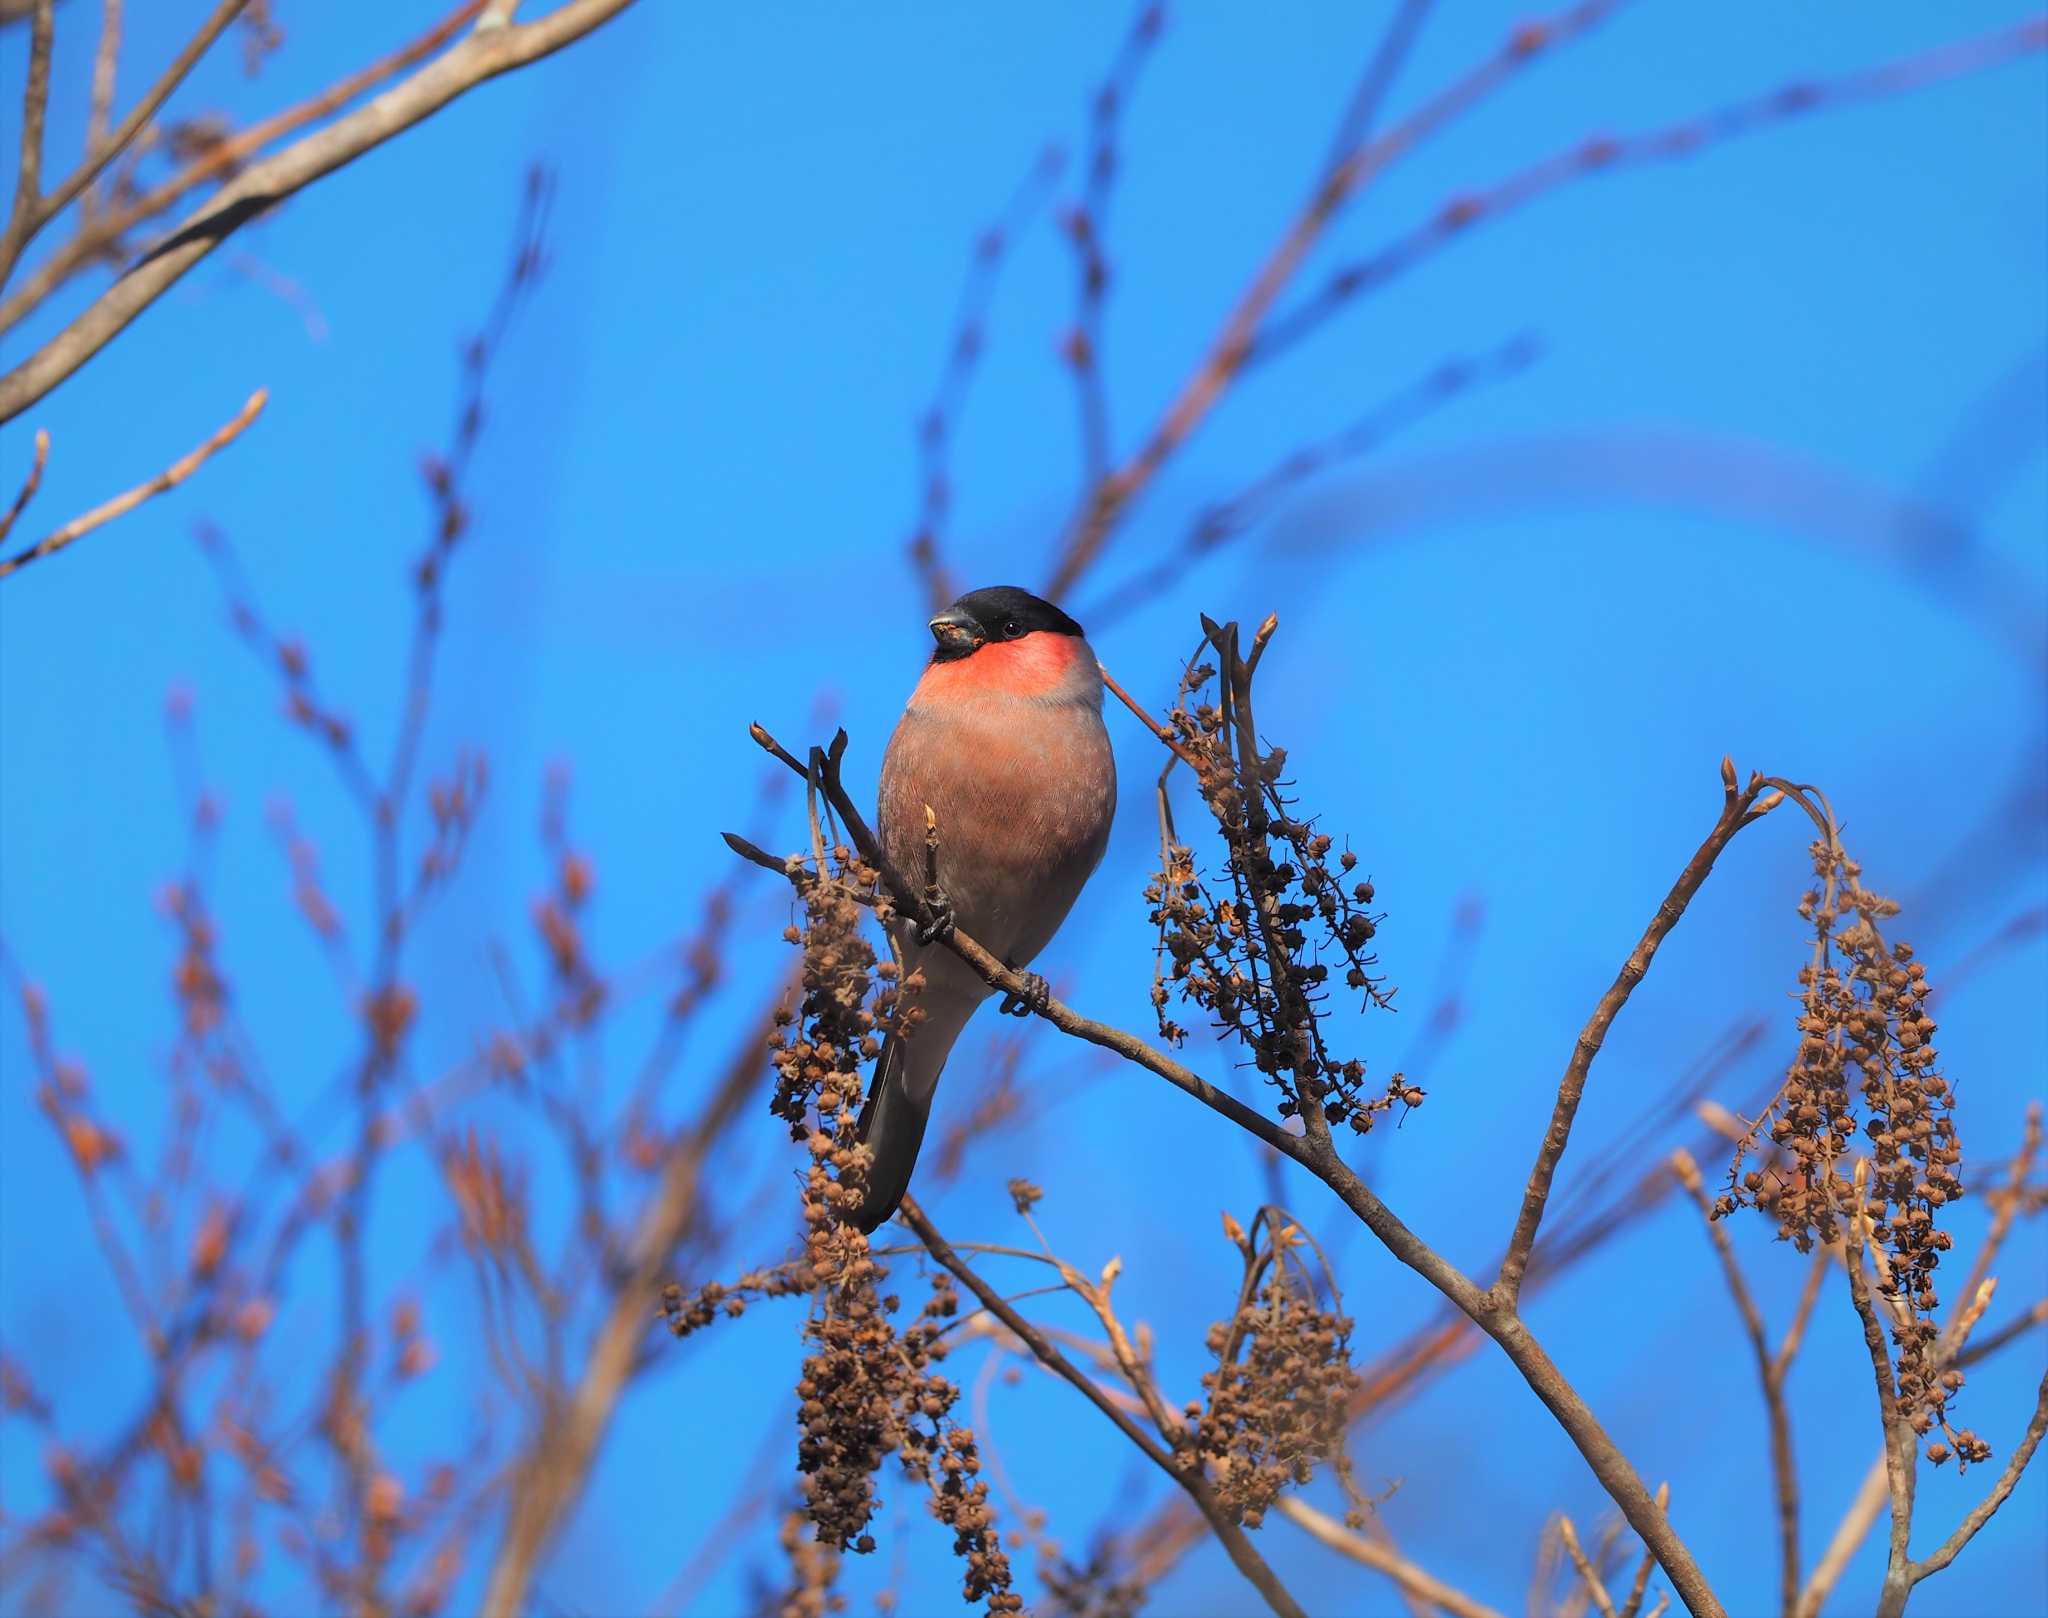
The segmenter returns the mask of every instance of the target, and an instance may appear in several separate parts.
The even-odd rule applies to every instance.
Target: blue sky
[[[493,795],[461,880],[418,943],[421,1069],[437,1072],[501,1013],[488,945],[524,948],[544,771],[572,764],[575,835],[598,869],[593,950],[623,965],[688,928],[755,793],[749,719],[795,742],[829,702],[866,784],[924,652],[921,600],[902,548],[918,501],[914,434],[948,344],[968,249],[1052,138],[1076,153],[1123,15],[1076,3],[1038,8],[636,8],[580,47],[483,90],[242,232],[28,417],[54,440],[28,537],[181,454],[263,384],[271,403],[251,433],[184,486],[0,590],[0,927],[139,1155],[162,1135],[171,938],[152,898],[185,857],[165,693],[189,689],[206,770],[226,806],[213,892],[238,1003],[287,1096],[310,1100],[355,1048],[264,821],[289,799],[345,900],[367,889],[367,853],[321,758],[282,723],[277,684],[234,638],[191,530],[205,516],[234,539],[257,594],[381,753],[400,693],[409,565],[428,531],[416,457],[447,438],[459,348],[498,286],[523,171],[537,157],[557,176],[551,269],[502,350],[455,578],[427,769],[487,749]],[[1936,980],[2044,903],[2043,623],[2048,620],[2048,68],[2022,63],[1569,188],[1462,240],[1236,390],[1146,498],[1072,604],[1127,687],[1161,702],[1201,612],[1281,620],[1260,707],[1314,807],[1364,855],[1388,914],[1381,956],[1409,1011],[1360,1031],[1375,1062],[1398,1066],[1442,985],[1461,904],[1484,907],[1458,1032],[1418,1077],[1430,1102],[1362,1159],[1385,1198],[1458,1263],[1481,1267],[1501,1240],[1575,1030],[1718,808],[1718,760],[1821,783]],[[1123,123],[1106,362],[1120,450],[1155,420],[1303,196],[1386,8],[1176,9]],[[1538,155],[2025,19],[2025,6],[1640,6],[1528,74],[1391,173],[1330,232],[1302,287]],[[1004,1179],[1039,1180],[1047,1235],[1085,1270],[1122,1255],[1121,1299],[1161,1328],[1161,1372],[1185,1397],[1233,1281],[1216,1211],[1252,1212],[1265,1171],[1224,1125],[1155,1083],[1039,1038],[1025,1064],[1059,1098],[1032,1129],[985,1144],[931,1211],[952,1237],[1015,1240]],[[1703,1236],[1673,1208],[1532,1305],[1532,1323],[1672,1509],[1733,1613],[1772,1601],[1764,1430],[1743,1346]],[[779,1304],[679,1349],[623,1406],[600,1476],[543,1583],[549,1611],[644,1612],[688,1558],[787,1411],[798,1306]],[[1599,1516],[1599,1491],[1505,1363],[1483,1357],[1366,1430],[1353,1454],[1407,1553],[1498,1606],[1517,1608],[1544,1513]],[[970,583],[1042,581],[1080,474],[1071,390],[1056,350],[1072,312],[1072,258],[1044,211],[1007,257],[953,463],[948,562]],[[1598,1066],[1563,1183],[1743,1016],[1790,1016],[1805,838],[1789,817],[1744,834],[1622,1018]],[[0,1327],[81,1434],[109,1432],[138,1384],[70,1172],[35,1109],[20,1013],[0,1013]],[[1087,609],[1176,546],[1200,511],[1440,364],[1529,334],[1541,357],[1286,500],[1231,548],[1098,628]],[[1973,1162],[2002,1156],[2048,1072],[2042,933],[1992,949],[1943,1004],[1943,1047]],[[1116,724],[1126,801],[1107,862],[1041,966],[1089,1014],[1146,1028],[1150,740]],[[993,1391],[990,1424],[1011,1482],[1070,1548],[1128,1491],[1163,1497],[1067,1392],[1031,1379]],[[442,1455],[466,1432],[472,1298],[459,1271],[421,1270],[419,1229],[446,1209],[417,1162],[384,1181],[372,1243],[384,1289],[418,1282],[447,1362],[393,1428],[400,1456]],[[1812,1561],[1875,1449],[1870,1393],[1845,1299],[1831,1291],[1794,1382]],[[183,105],[253,118],[425,28],[430,7],[279,8],[289,44],[253,82],[230,49],[196,73]],[[1916,1614],[2048,1611],[2038,1467],[1958,1569],[1920,1588]],[[686,1115],[782,962],[784,902],[766,878],[742,886],[746,941],[667,1098]],[[719,1172],[718,1209],[756,1224],[735,1265],[783,1257],[794,1198],[778,1126],[761,1114]],[[847,1574],[858,1610],[910,1535],[906,1611],[949,1611],[958,1574],[907,1485],[891,1482],[882,1553]],[[1493,46],[1520,13],[1476,2],[1433,15],[1392,102],[1396,116]],[[1362,1358],[1432,1311],[1423,1286],[1361,1238],[1342,1257]],[[1392,1591],[1275,1523],[1261,1541],[1314,1612],[1394,1612]],[[2005,1451],[2031,1408],[2038,1340],[1972,1376],[1966,1417]],[[1256,1610],[1212,1545],[1156,1591],[1161,1615]],[[90,7],[61,7],[55,151],[81,124]],[[1747,1220],[1735,1234],[1773,1321],[1787,1318],[1804,1266]],[[126,83],[169,56],[200,7],[131,8]],[[1994,1323],[2041,1295],[2048,1259],[2038,1226],[2008,1248]],[[323,1258],[296,1275],[281,1320],[317,1349],[332,1307]],[[695,1609],[735,1613],[774,1545],[757,1531]],[[1923,1546],[1982,1492],[1949,1469],[1922,1479]],[[10,1512],[41,1498],[39,1449],[10,1426],[0,1472]],[[510,1110],[497,1118],[556,1220],[548,1147]],[[646,1005],[624,1015],[608,1052],[622,1086],[650,1027]],[[964,1108],[993,1029],[976,1027],[940,1099]],[[1841,1587],[1841,1611],[1867,1609],[1879,1567],[1868,1548]],[[1730,1076],[1731,1106],[1771,1080],[1778,1043]],[[32,434],[0,430],[0,489],[19,483]],[[1305,1178],[1286,1197],[1321,1231],[1340,1211]],[[1986,1209],[1966,1200],[1954,1225],[1966,1251]]]

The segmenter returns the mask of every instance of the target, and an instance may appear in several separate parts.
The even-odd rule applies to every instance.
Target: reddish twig
[[[1065,158],[1056,146],[1042,152],[998,219],[978,236],[962,292],[947,356],[930,403],[919,422],[917,437],[920,466],[920,506],[907,550],[923,581],[931,610],[943,608],[955,598],[955,583],[940,554],[951,504],[948,455],[983,348],[989,309],[1004,255],[1055,183]]]
[[[1261,366],[1291,349],[1361,294],[1377,290],[1468,233],[1474,225],[1495,221],[1573,182],[1631,167],[1689,159],[1708,147],[1771,128],[1796,118],[1902,94],[1998,66],[2048,46],[2048,21],[2038,20],[1900,58],[1877,67],[1830,78],[1801,81],[1642,133],[1626,136],[1593,135],[1496,183],[1450,197],[1430,218],[1369,257],[1338,267],[1318,291],[1259,330],[1246,365]]]
[[[1093,101],[1082,197],[1061,222],[1075,253],[1077,277],[1075,321],[1061,347],[1076,386],[1082,459],[1084,500],[1110,469],[1113,442],[1104,361],[1104,324],[1111,272],[1105,253],[1109,208],[1118,167],[1117,131],[1142,67],[1164,26],[1164,9],[1152,0],[1143,0],[1124,41]]]
[[[1129,506],[1207,417],[1242,371],[1260,326],[1330,223],[1385,169],[1486,98],[1541,53],[1579,37],[1611,15],[1623,0],[1584,0],[1551,18],[1518,27],[1494,54],[1456,80],[1381,137],[1357,149],[1323,181],[1244,291],[1206,354],[1139,449],[1099,483],[1068,534],[1045,592],[1056,599],[1067,593],[1097,559]]]

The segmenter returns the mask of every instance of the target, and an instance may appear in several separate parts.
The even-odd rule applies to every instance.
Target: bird
[[[1118,794],[1114,759],[1103,717],[1103,681],[1082,627],[1061,609],[1017,586],[971,590],[928,621],[935,646],[883,756],[877,818],[879,839],[892,864],[915,882],[927,869],[928,812],[936,826],[940,924],[929,931],[905,919],[895,923],[904,974],[924,977],[904,998],[921,1013],[906,1032],[886,1037],[857,1127],[870,1156],[864,1193],[852,1222],[870,1233],[894,1214],[910,1184],[940,1076],[957,1039],[992,989],[942,942],[954,926],[1021,973],[1053,938],[1106,849]],[[1029,999],[1006,997],[1001,1010],[1027,1016],[1049,998],[1044,978],[1025,972]]]

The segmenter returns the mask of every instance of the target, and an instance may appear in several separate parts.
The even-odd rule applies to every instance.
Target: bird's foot
[[[998,1008],[999,1014],[1012,1015],[1024,1018],[1048,1010],[1051,998],[1050,985],[1043,976],[1030,972],[1019,973],[1023,986],[1023,994],[1005,994]]]
[[[927,946],[948,940],[956,930],[955,907],[942,891],[932,890],[927,897],[927,907],[931,918],[929,923],[920,922],[915,926],[914,936],[918,944]]]

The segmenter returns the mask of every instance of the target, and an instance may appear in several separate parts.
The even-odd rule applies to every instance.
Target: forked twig
[[[1,579],[68,546],[86,534],[183,482],[213,455],[229,444],[254,422],[267,402],[268,388],[259,388],[236,415],[196,448],[152,478],[107,501],[53,531],[35,545],[0,561]],[[41,458],[47,435],[40,435],[37,466],[0,535],[5,531],[33,491],[41,470]]]

